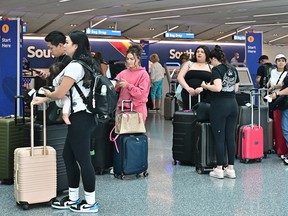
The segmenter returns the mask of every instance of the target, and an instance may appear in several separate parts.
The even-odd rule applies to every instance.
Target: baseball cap
[[[286,62],[287,60],[287,59],[285,55],[283,54],[278,54],[277,56],[276,54],[275,61],[278,59],[284,58]]]
[[[268,60],[269,59],[267,55],[261,55],[258,60],[258,63],[262,62],[260,61],[265,59]]]

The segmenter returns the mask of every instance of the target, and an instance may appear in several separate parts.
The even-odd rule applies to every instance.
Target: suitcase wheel
[[[21,203],[16,203],[21,206],[23,210],[28,210],[29,208],[29,203],[27,202],[19,202]]]
[[[177,165],[177,161],[175,160],[173,160],[172,163],[173,165]]]
[[[240,159],[240,162],[243,163],[247,164],[249,161],[249,159],[247,158],[243,159]]]
[[[114,177],[118,179],[121,178],[119,179],[124,180],[125,179],[125,175],[123,174],[119,174],[121,175],[114,174]]]
[[[143,176],[146,177],[150,174],[146,171],[144,173],[143,171]]]
[[[203,174],[204,173],[204,169],[199,167],[196,167],[196,172],[199,174]]]

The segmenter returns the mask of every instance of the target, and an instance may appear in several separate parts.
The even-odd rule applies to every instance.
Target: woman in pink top
[[[133,104],[133,111],[139,112],[143,114],[144,121],[146,120],[147,114],[147,110],[146,103],[148,100],[148,96],[150,89],[150,78],[147,72],[144,67],[141,67],[141,62],[142,48],[137,45],[131,45],[128,49],[126,53],[126,58],[125,60],[127,69],[124,70],[117,75],[116,79],[120,80],[116,83],[116,91],[119,92],[118,107],[121,110],[121,105],[123,100],[132,100]],[[130,110],[130,104],[125,104],[125,110]]]

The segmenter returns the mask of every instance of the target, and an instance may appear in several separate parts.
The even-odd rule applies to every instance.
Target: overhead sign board
[[[233,35],[232,38],[232,40],[239,41],[245,41],[246,40],[246,36],[244,35]]]
[[[164,35],[165,38],[173,38],[188,39],[194,39],[195,37],[194,33],[190,33],[178,32],[166,32]]]
[[[121,36],[121,31],[113,30],[100,29],[86,28],[86,34],[94,35],[107,36]]]

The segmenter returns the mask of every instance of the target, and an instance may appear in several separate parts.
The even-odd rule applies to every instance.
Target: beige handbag
[[[110,133],[110,140],[113,141],[117,152],[119,153],[119,152],[116,140],[119,136],[121,134],[128,134],[141,133],[145,133],[146,131],[142,113],[134,112],[133,111],[133,105],[131,100],[124,100],[122,101],[121,112],[117,114],[116,115],[115,121],[115,125],[113,128]],[[130,108],[131,108],[129,112],[124,112],[124,103],[131,103]],[[117,135],[114,137],[112,136],[114,130]]]
[[[115,133],[120,134],[141,133],[145,133],[146,131],[142,113],[134,112],[133,109],[133,104],[131,100],[124,100],[122,101],[121,112],[117,114],[116,113],[115,126]],[[126,112],[124,112],[124,103],[131,103],[131,107],[130,111]]]

